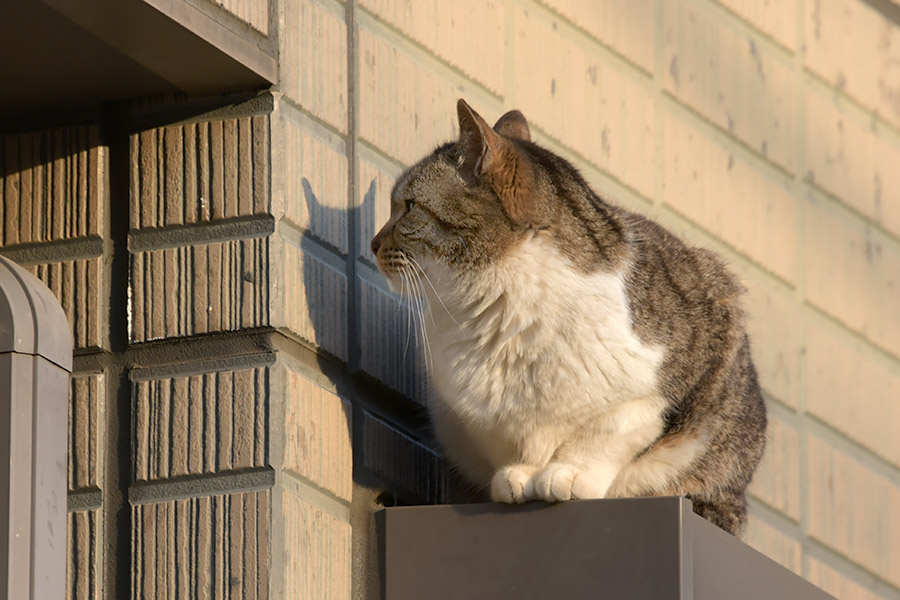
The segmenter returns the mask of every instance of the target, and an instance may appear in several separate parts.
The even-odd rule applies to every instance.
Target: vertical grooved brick
[[[108,301],[105,284],[107,264],[101,257],[46,264],[33,265],[26,268],[48,286],[60,302],[67,316],[74,338],[75,348],[104,348],[108,346],[106,321],[100,319],[105,318]]]
[[[359,160],[359,180],[358,197],[356,201],[356,207],[360,215],[358,248],[359,252],[359,258],[365,258],[372,265],[376,264],[375,256],[371,251],[371,241],[377,232],[390,216],[390,194],[395,182],[394,179],[366,161]]]
[[[746,543],[755,549],[787,568],[802,576],[802,551],[800,542],[787,536],[776,528],[751,515],[748,521],[746,536]]]
[[[69,512],[67,516],[67,538],[68,542],[66,580],[66,600],[100,600],[105,597],[103,585],[104,548],[105,542],[102,529],[103,521],[101,509],[88,511]]]
[[[250,25],[258,31],[264,34],[268,34],[268,26],[269,0],[211,0]]]
[[[798,431],[783,421],[770,415],[767,436],[767,447],[760,466],[755,474],[749,490],[751,494],[792,519],[799,521],[803,510],[801,503],[801,481],[800,462],[801,438]]]
[[[351,528],[349,524],[340,520],[307,502],[286,492],[283,496],[283,509],[286,563],[285,568],[285,588],[290,591],[291,597],[300,600],[316,600],[320,599],[349,600],[351,592]]]
[[[797,0],[781,0],[777,2],[759,2],[755,0],[718,0],[718,1],[749,22],[785,47],[792,50],[797,47]]]
[[[101,374],[79,375],[71,376],[69,390],[69,434],[68,487],[69,491],[86,488],[100,488],[102,479],[101,472],[103,461],[103,449],[106,443],[105,428],[106,421],[104,408],[106,401],[105,375]]]
[[[811,582],[830,594],[842,600],[882,600],[884,596],[866,589],[860,584],[841,573],[825,563],[813,557],[809,557],[806,578]]]

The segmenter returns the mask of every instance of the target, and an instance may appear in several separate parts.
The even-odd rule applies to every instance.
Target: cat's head
[[[511,111],[502,116],[492,128],[461,98],[457,105],[460,132],[458,142],[443,145],[399,177],[391,195],[391,217],[370,243],[380,269],[396,284],[403,269],[435,264],[460,272],[490,264],[499,259],[530,230],[548,226],[555,218],[552,204],[542,201],[550,192],[549,178],[529,155],[530,133],[526,118],[518,111]]]

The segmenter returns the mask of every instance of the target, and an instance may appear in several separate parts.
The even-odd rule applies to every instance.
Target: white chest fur
[[[634,447],[649,444],[661,430],[664,402],[657,389],[657,374],[664,350],[644,344],[633,331],[622,274],[615,273],[580,274],[548,240],[536,237],[523,243],[501,264],[463,284],[432,264],[426,268],[436,290],[427,289],[431,315],[425,318],[433,359],[433,379],[436,390],[432,410],[456,421],[468,434],[465,441],[474,445],[494,469],[516,460],[545,465],[580,429],[591,428],[592,452],[603,452],[603,437],[638,432]]]

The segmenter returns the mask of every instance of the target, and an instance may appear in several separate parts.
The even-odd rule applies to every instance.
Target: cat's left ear
[[[483,178],[487,180],[500,199],[506,212],[513,221],[521,225],[535,224],[538,209],[534,196],[534,171],[529,159],[514,145],[489,126],[464,100],[460,98],[457,107],[460,129],[459,147],[461,155],[459,173],[468,185],[474,185]],[[497,125],[504,121],[506,114]],[[511,118],[505,122],[512,124]]]

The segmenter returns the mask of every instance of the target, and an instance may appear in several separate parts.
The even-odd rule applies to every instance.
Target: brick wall
[[[420,408],[427,375],[416,363],[407,307],[389,292],[376,270],[367,242],[387,216],[390,187],[404,168],[456,133],[455,100],[462,95],[489,120],[514,107],[527,114],[537,140],[573,160],[599,192],[724,255],[747,284],[754,352],[771,415],[768,452],[752,487],[750,544],[840,598],[900,598],[900,281],[900,7],[887,0],[603,0],[349,0],[218,0],[204,4],[205,13],[254,39],[263,34],[279,45],[280,85],[270,93],[221,109],[176,103],[124,103],[62,125],[5,133],[0,144],[1,250],[39,275],[60,298],[75,332],[76,359],[70,399],[69,598],[368,598],[378,594],[372,513],[379,503],[453,501],[467,496],[424,436]]]

